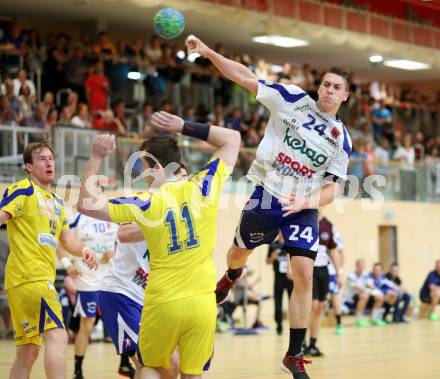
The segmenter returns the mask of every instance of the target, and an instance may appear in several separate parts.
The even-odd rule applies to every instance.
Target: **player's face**
[[[318,102],[320,109],[325,112],[330,114],[335,115],[341,104],[343,102],[347,100],[349,93],[346,88],[346,83],[345,79],[338,75],[331,73],[326,73],[323,78],[320,86],[318,90],[319,99]]]
[[[377,265],[373,267],[373,273],[375,276],[379,276],[382,275],[382,270],[381,266]]]
[[[32,164],[26,164],[29,174],[31,175],[41,183],[45,185],[49,184],[54,180],[55,174],[55,164],[52,152],[47,148],[42,148],[34,151]]]

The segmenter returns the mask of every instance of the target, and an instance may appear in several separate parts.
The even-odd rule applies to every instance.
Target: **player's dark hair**
[[[33,155],[34,151],[35,151],[45,148],[49,149],[54,156],[54,150],[52,146],[46,141],[40,141],[38,142],[33,142],[28,144],[25,148],[23,154],[23,160],[25,164],[27,163],[32,164],[33,162]]]
[[[345,80],[346,84],[346,90],[349,90],[350,86],[350,80],[351,74],[349,69],[348,68],[333,66],[327,71],[325,72],[327,73],[331,73],[337,75],[341,77]]]
[[[177,141],[176,139],[170,136],[155,136],[150,139],[143,142],[140,148],[141,151],[147,152],[154,157],[156,161],[151,157],[146,156],[144,158],[148,163],[150,167],[154,167],[157,163],[157,160],[161,165],[162,167],[166,167],[169,164],[174,162],[181,165],[181,156]]]

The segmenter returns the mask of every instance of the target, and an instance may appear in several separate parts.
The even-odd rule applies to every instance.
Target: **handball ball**
[[[185,25],[185,20],[183,15],[177,10],[173,8],[165,8],[156,13],[154,20],[154,27],[155,31],[161,38],[168,39],[172,39],[177,37],[183,32]]]

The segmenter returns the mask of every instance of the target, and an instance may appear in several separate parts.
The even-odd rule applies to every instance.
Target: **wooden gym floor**
[[[345,319],[347,325],[342,336],[334,335],[334,328],[323,328],[318,344],[326,357],[314,359],[308,371],[312,379],[436,379],[440,378],[440,322],[418,321],[405,325],[389,325],[383,328],[360,329],[350,325],[352,320]],[[283,336],[277,336],[274,331],[268,331],[256,336],[236,336],[228,334],[217,334],[215,357],[209,373],[203,377],[215,379],[237,379],[242,378],[263,379],[278,379],[289,378],[277,368],[287,346],[288,334],[286,330]],[[85,379],[105,379],[122,378],[116,374],[119,360],[116,356],[112,344],[93,343],[89,348],[84,365]],[[9,368],[14,356],[15,347],[12,341],[0,340],[0,379],[8,378]],[[44,379],[43,365],[41,354],[31,375],[32,379]],[[73,364],[73,348],[71,344],[68,349],[68,378],[72,376]]]

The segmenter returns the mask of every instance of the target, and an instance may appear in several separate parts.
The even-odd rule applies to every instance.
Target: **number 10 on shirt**
[[[185,224],[188,238],[184,241],[186,249],[190,249],[199,246],[199,240],[196,233],[191,213],[188,206],[185,202],[180,209],[180,217],[181,218],[177,219],[175,210],[171,209],[167,209],[165,221],[168,227],[170,234],[170,243],[168,246],[168,253],[173,254],[181,252],[183,247],[181,236],[179,236],[179,230],[178,232],[177,222],[182,222]]]

